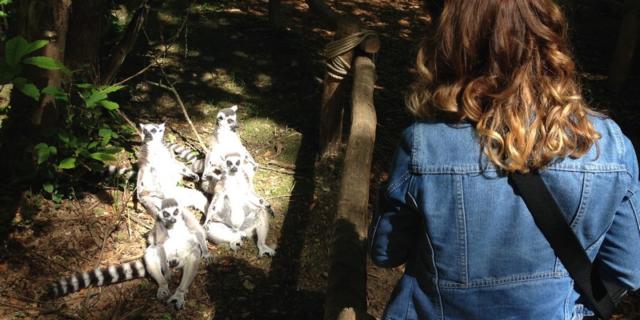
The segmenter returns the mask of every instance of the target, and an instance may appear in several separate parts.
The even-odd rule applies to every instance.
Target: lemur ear
[[[164,122],[159,125],[159,126],[161,129],[165,129],[165,123]]]
[[[147,133],[146,126],[145,124],[141,123],[139,123],[140,129],[141,129],[140,136],[143,140],[145,137],[145,133]]]
[[[238,108],[238,106],[236,105],[234,105],[230,108],[235,112],[237,112]]]

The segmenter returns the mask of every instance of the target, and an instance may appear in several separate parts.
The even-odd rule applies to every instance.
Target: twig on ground
[[[131,215],[130,214],[130,219],[134,222],[140,225],[148,230],[151,230],[152,228],[152,227],[142,220],[135,216]]]
[[[296,170],[296,165],[286,163],[275,160],[269,160],[267,163],[267,165],[271,165],[279,167],[286,169],[292,170]]]
[[[263,166],[262,165],[258,166],[259,169],[271,171],[289,175],[295,175],[295,171],[290,170],[282,168],[275,168],[267,166]]]

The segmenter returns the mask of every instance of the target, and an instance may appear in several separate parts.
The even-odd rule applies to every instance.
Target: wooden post
[[[609,77],[608,86],[611,93],[615,95],[619,93],[628,75],[629,68],[637,46],[638,40],[638,32],[640,29],[640,0],[625,0],[624,5],[624,15],[619,35],[616,49],[609,72]]]
[[[337,79],[330,76],[327,71],[324,78],[324,88],[321,102],[319,131],[320,153],[320,159],[325,160],[335,157],[338,153],[342,145],[343,120],[344,116],[343,95],[345,85],[343,79]],[[336,40],[346,36],[360,31],[360,27],[356,19],[346,18],[339,18],[337,23]],[[350,66],[353,59],[353,51],[349,51],[339,56]]]
[[[370,174],[377,122],[373,99],[375,79],[375,65],[369,56],[357,56],[354,62],[352,101],[353,114],[345,157],[338,201],[337,214],[331,242],[330,263],[325,311],[325,320],[344,320],[367,319],[366,288],[366,245],[367,223],[366,219],[368,208]],[[365,52],[374,53],[378,51],[380,45],[378,37],[370,37],[360,45]]]

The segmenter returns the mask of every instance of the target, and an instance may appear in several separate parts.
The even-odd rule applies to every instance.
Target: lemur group
[[[148,237],[148,246],[140,259],[133,261],[85,272],[80,272],[52,283],[48,289],[47,298],[57,298],[91,286],[102,286],[148,276],[158,283],[157,297],[178,309],[183,309],[185,296],[196,275],[202,261],[207,264],[213,262],[213,257],[208,251],[207,240],[218,245],[229,245],[234,252],[239,249],[244,239],[256,236],[259,256],[273,256],[276,251],[265,243],[269,228],[268,219],[273,213],[268,202],[256,194],[253,183],[253,178],[257,170],[257,164],[242,142],[237,132],[237,105],[219,111],[216,117],[216,126],[205,157],[201,159],[195,158],[191,149],[177,144],[164,143],[165,124],[141,124],[142,146],[138,155],[136,191],[137,200],[156,221]],[[170,296],[169,282],[173,268],[182,268],[182,276],[176,291]],[[200,186],[200,190],[179,186],[181,178],[193,180]],[[204,223],[200,223],[189,209],[194,209],[204,213]],[[111,165],[110,172],[123,174],[127,172]]]

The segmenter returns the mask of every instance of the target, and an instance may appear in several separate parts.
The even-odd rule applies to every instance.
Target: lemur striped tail
[[[115,177],[121,177],[127,180],[131,179],[135,174],[136,173],[136,169],[132,167],[121,167],[113,165],[108,165],[110,166],[105,167],[102,173],[106,176]]]
[[[128,262],[118,265],[113,265],[103,268],[99,268],[86,272],[79,272],[69,277],[61,279],[49,285],[47,299],[53,299],[58,298],[78,291],[91,286],[104,286],[147,276],[146,267],[143,259],[139,259],[134,261]]]
[[[189,167],[193,172],[200,174],[202,174],[204,170],[205,164],[205,159],[200,158],[198,159],[197,159],[190,164]]]
[[[166,147],[175,154],[177,158],[189,163],[195,160],[203,158],[202,157],[199,152],[189,147],[176,143],[165,143]]]

